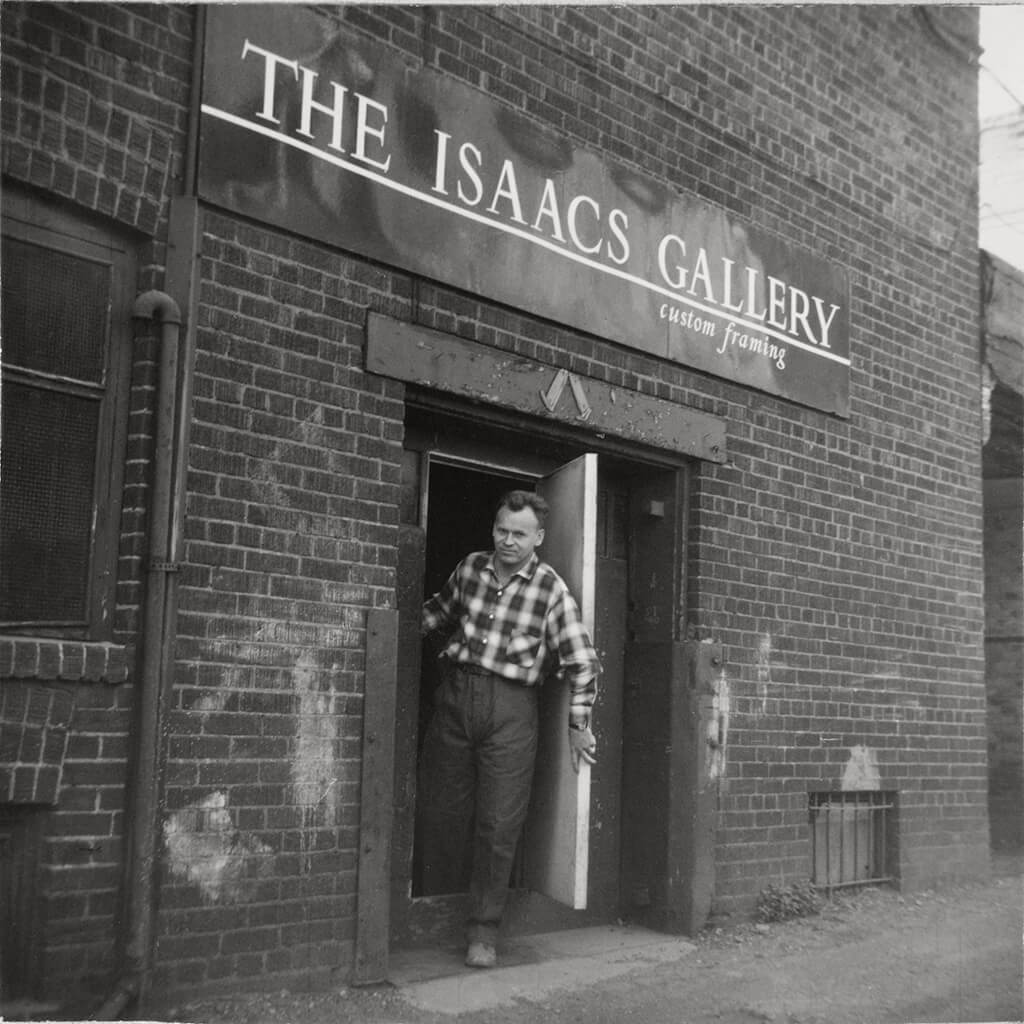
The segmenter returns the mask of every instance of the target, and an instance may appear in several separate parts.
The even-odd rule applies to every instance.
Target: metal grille
[[[893,819],[895,803],[894,794],[877,791],[852,791],[808,794],[813,853],[813,884],[826,890],[893,881],[893,872],[891,866],[895,859],[891,846],[896,836]]]
[[[2,394],[3,488],[0,519],[0,621],[78,623],[85,620],[91,540],[94,480],[100,401],[60,391],[45,390],[13,381],[4,381]]]
[[[95,384],[103,383],[108,324],[111,268],[103,264],[20,240],[5,238],[3,242],[3,284],[2,293],[3,361],[7,365]]]

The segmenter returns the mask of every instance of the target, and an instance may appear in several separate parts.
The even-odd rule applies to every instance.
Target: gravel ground
[[[1024,931],[1024,854],[994,855],[992,880],[903,896],[890,889],[872,888],[834,898],[817,915],[775,924],[744,923],[710,930],[698,938],[696,951],[675,963],[645,968],[580,991],[568,991],[542,1003],[523,1000],[492,1010],[458,1015],[427,1013],[411,1006],[391,987],[304,992],[292,990],[202,1001],[168,1008],[159,1019],[219,1024],[541,1024],[569,1022],[592,1024],[906,1024],[918,1022],[1022,1021],[1022,935]]]

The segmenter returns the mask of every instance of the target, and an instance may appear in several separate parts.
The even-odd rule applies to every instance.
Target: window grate
[[[0,577],[0,620],[7,622],[59,621],[84,622],[87,617],[88,577],[99,410],[99,403],[83,397],[35,388],[13,381],[3,381],[2,435],[4,439],[4,486],[0,517],[0,563],[5,567]]]
[[[890,882],[894,880],[892,865],[895,861],[895,794],[878,791],[809,793],[809,812],[812,838],[813,884],[825,890]]]
[[[105,264],[18,239],[4,237],[3,242],[3,304],[4,364],[32,371],[65,377],[100,386],[104,383],[105,355],[111,287],[111,268]]]

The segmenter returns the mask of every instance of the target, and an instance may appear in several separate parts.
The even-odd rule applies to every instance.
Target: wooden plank
[[[425,532],[421,527],[401,523],[399,529],[397,587],[398,627],[396,701],[393,728],[395,747],[394,791],[393,795],[394,815],[391,846],[391,890],[390,923],[392,943],[408,943],[411,902],[411,882],[415,828],[415,810],[422,640],[420,634],[421,609],[424,597]]]
[[[668,749],[670,792],[668,811],[668,863],[674,867],[667,880],[666,930],[694,936],[700,932],[710,912],[715,880],[714,854],[720,779],[724,767],[725,745],[728,726],[727,711],[715,697],[723,683],[721,667],[724,653],[719,643],[689,641],[673,645],[672,684],[672,741]]]
[[[353,983],[366,985],[386,981],[388,972],[390,872],[390,856],[394,795],[394,729],[396,702],[398,612],[392,609],[371,609],[367,614],[366,637],[366,666],[357,898],[357,921]]]
[[[587,429],[599,434],[609,434],[714,462],[726,461],[726,432],[724,419],[622,387],[617,387],[474,342],[371,312],[368,317],[366,369],[370,372]]]
[[[574,909],[587,908],[591,766],[583,761],[577,774],[572,768],[567,736],[570,697],[567,683],[550,678],[540,691],[539,743],[531,806],[524,839],[528,886]],[[551,505],[540,555],[562,576],[580,607],[583,623],[594,638],[596,595],[597,456],[591,452],[571,462],[538,483],[538,491]]]

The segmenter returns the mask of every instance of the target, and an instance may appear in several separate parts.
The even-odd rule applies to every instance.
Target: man
[[[421,762],[421,799],[431,845],[424,854],[424,874],[450,872],[471,842],[470,899],[466,965],[487,968],[496,964],[496,942],[518,839],[528,810],[538,733],[537,688],[556,670],[570,688],[569,752],[574,770],[579,771],[580,762],[595,763],[596,742],[589,726],[600,665],[576,603],[561,577],[535,553],[543,541],[548,504],[536,493],[515,489],[500,499],[493,527],[494,552],[475,552],[461,561],[442,589],[423,606],[422,633],[454,629],[441,657],[450,662],[435,700],[436,708],[426,734]]]

